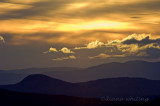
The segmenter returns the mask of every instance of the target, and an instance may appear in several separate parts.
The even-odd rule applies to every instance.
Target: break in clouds
[[[47,51],[43,53],[47,54],[49,53],[53,54],[53,56],[58,54],[65,55],[65,57],[63,57],[53,58],[54,61],[60,61],[69,59],[72,60],[83,58],[94,59],[99,59],[118,58],[122,58],[126,57],[135,58],[159,58],[160,56],[160,38],[154,38],[149,34],[133,34],[121,40],[114,40],[106,42],[94,41],[84,45],[85,46],[70,48],[64,47],[60,49],[59,49],[52,47]]]

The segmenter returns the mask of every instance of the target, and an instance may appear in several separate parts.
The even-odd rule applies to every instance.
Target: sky
[[[0,69],[17,69],[21,68],[44,67],[88,67],[106,63],[111,62],[123,62],[133,60],[160,61],[160,18],[160,0],[0,0]]]

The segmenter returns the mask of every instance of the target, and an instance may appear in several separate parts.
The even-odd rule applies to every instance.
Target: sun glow
[[[124,22],[109,21],[103,20],[98,20],[94,21],[86,22],[71,24],[66,24],[60,25],[57,29],[57,30],[64,31],[72,31],[87,30],[97,30],[99,29],[104,30],[122,30],[128,28],[135,28],[133,27],[132,27],[130,23]]]
[[[74,9],[81,9],[88,6],[90,4],[88,3],[71,3],[73,4],[68,4],[67,7],[67,9],[71,10]]]

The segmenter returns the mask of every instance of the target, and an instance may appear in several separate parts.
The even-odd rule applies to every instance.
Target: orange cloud
[[[63,53],[68,53],[66,54],[75,53],[69,49],[65,47],[63,47],[60,51]]]
[[[12,11],[24,9],[30,8],[33,6],[22,4],[18,4],[14,3],[16,4],[12,3],[0,3],[0,14],[2,14],[2,15],[7,12]]]
[[[123,0],[119,1],[115,0],[99,0],[101,1],[96,0],[90,1],[86,0],[80,1],[68,0],[70,1],[63,0],[60,2],[56,0],[35,0],[37,1],[30,0],[26,0],[22,2],[22,0],[7,0],[7,2],[0,2],[0,33],[7,33],[14,34],[10,38],[12,42],[9,44],[19,45],[28,44],[35,41],[40,42],[44,42],[48,44],[56,43],[72,45],[79,45],[84,43],[88,43],[96,40],[105,42],[109,40],[120,39],[118,40],[125,38],[128,34],[135,33],[153,33],[154,35],[159,34],[159,29],[160,25],[159,18],[160,14],[158,12],[160,11],[152,11],[155,9],[159,9],[158,2],[157,0],[153,0],[153,3],[149,0]],[[55,35],[55,32],[61,33],[59,36]],[[44,33],[44,35],[37,35],[37,33]],[[48,38],[45,33],[50,33]],[[147,8],[151,5],[152,8]],[[28,34],[28,36],[24,35]]]
[[[74,54],[77,55],[82,55],[78,53],[81,53],[83,50],[83,55],[87,54],[87,57],[90,59],[99,59],[116,58],[134,57],[149,57],[151,56],[148,50],[152,50],[152,49],[156,50],[160,50],[160,37],[153,37],[149,34],[133,34],[121,40],[116,40],[105,42],[101,42],[97,41],[97,40],[84,45],[85,46],[70,48],[71,49],[65,48],[63,48],[59,51],[61,51],[64,49],[63,53],[73,53],[70,51],[74,51]],[[61,60],[68,59],[68,57],[63,57],[65,58],[58,58],[58,60]],[[79,56],[80,58],[84,56]],[[98,55],[95,55],[96,54]]]

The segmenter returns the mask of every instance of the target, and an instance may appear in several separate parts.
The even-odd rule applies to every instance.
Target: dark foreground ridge
[[[159,106],[160,104],[160,98],[157,98],[157,99],[145,102],[126,102],[104,101],[103,99],[97,98],[86,98],[69,96],[59,95],[46,95],[42,94],[26,93],[15,92],[11,91],[5,90],[0,89],[0,106]]]

